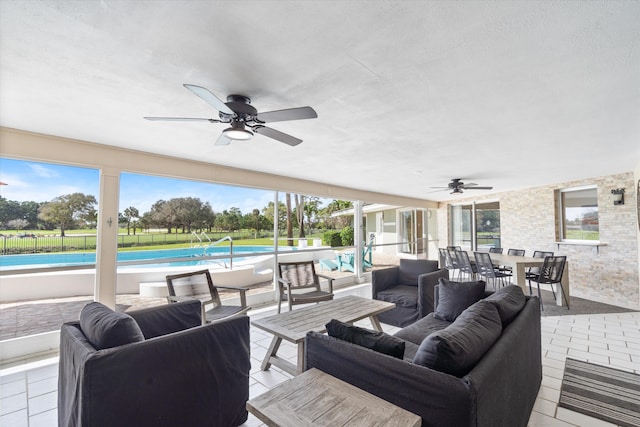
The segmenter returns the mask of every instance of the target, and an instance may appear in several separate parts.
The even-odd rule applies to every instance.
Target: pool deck
[[[0,303],[0,341],[59,330],[61,325],[66,322],[77,320],[82,307],[93,300],[91,295],[70,297],[41,299]],[[168,303],[165,298],[158,298],[142,297],[138,294],[117,294],[116,299],[116,310],[124,312]],[[249,286],[248,295],[265,292],[273,289],[272,280]],[[336,278],[343,278],[354,275],[350,272],[328,271],[318,271],[318,273]],[[237,292],[220,290],[221,299],[230,298],[237,296]],[[374,269],[389,267],[390,264],[375,264]]]

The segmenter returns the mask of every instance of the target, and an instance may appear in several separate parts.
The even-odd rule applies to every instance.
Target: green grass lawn
[[[0,238],[0,254],[32,253],[37,252],[66,252],[89,251],[95,250],[97,241],[96,230],[67,230],[64,238],[59,236],[59,230],[25,230],[18,232],[14,230],[0,230],[4,238]],[[118,244],[119,251],[126,251],[192,247],[193,246],[206,246],[228,235],[232,237],[234,246],[273,246],[274,242],[272,237],[253,238],[254,234],[251,230],[243,230],[231,233],[223,232],[208,233],[210,241],[200,234],[200,240],[191,234],[185,233],[164,233],[160,232],[148,233],[126,234],[126,229],[119,229]],[[215,245],[223,247],[231,245],[227,239]],[[308,237],[309,241],[314,238],[321,238],[321,232]],[[286,245],[286,240],[279,240],[280,245]],[[15,237],[20,235],[29,237]]]

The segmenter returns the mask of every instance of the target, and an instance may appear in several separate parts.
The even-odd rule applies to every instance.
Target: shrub
[[[347,226],[342,229],[340,233],[342,245],[345,246],[350,246],[354,244],[354,231],[353,227],[349,226]]]
[[[322,238],[323,245],[328,246],[334,247],[338,247],[342,245],[342,240],[340,231],[330,230],[323,233]]]

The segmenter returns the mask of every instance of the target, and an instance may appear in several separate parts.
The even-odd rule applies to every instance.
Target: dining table
[[[529,292],[526,277],[526,272],[529,267],[541,267],[544,262],[544,258],[536,258],[528,256],[521,256],[492,253],[490,255],[492,263],[498,265],[506,267],[511,267],[513,276],[512,282],[519,286],[527,296]],[[570,299],[569,276],[569,263],[566,261],[563,275],[561,281],[563,289],[567,299]],[[556,305],[561,306],[566,305],[561,291],[555,292],[556,298]],[[474,260],[474,251],[467,251],[471,260]]]

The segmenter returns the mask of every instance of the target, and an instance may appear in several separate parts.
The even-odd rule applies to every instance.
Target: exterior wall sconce
[[[624,195],[625,189],[623,188],[619,188],[621,189],[614,189],[610,191],[613,195],[613,201],[614,205],[623,205],[624,203]]]

